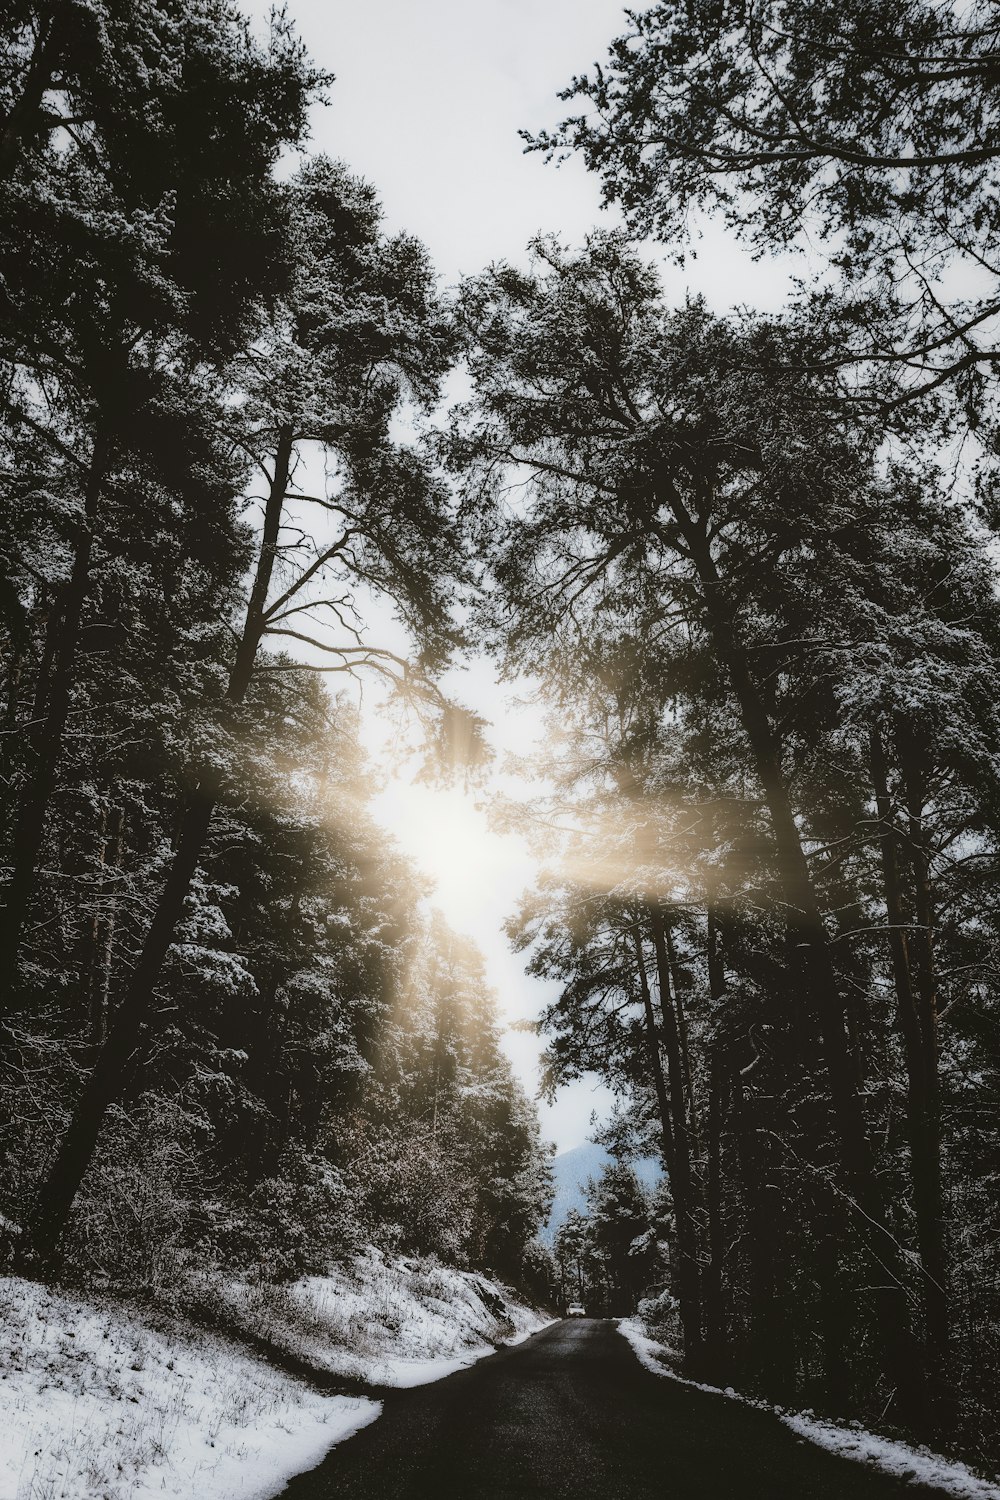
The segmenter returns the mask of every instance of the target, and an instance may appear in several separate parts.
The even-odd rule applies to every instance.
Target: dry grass
[[[273,1453],[292,1430],[321,1424],[332,1401],[214,1337],[152,1329],[112,1304],[85,1304],[19,1281],[0,1281],[0,1338],[5,1355],[0,1383],[5,1419],[0,1435],[0,1496],[22,1500],[115,1499],[155,1493],[206,1500],[232,1492],[232,1475],[262,1448]]]

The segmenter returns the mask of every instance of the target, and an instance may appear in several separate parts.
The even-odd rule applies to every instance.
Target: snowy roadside
[[[220,1283],[213,1289],[223,1323],[255,1337],[325,1373],[376,1387],[408,1388],[438,1380],[494,1352],[501,1345],[517,1343],[553,1321],[518,1301],[500,1282],[477,1273],[457,1270],[420,1258],[390,1257],[372,1248],[327,1276],[312,1276],[285,1288],[258,1288],[234,1282]]]
[[[42,1500],[55,1495],[81,1500],[151,1500],[174,1496],[181,1500],[261,1500],[276,1493],[291,1476],[317,1464],[330,1447],[380,1415],[378,1401],[323,1394],[208,1334],[158,1331],[119,1306],[82,1301],[11,1276],[0,1279],[0,1389],[4,1418],[0,1433],[0,1500]]]
[[[382,1409],[377,1399],[324,1393],[223,1337],[173,1320],[167,1325],[109,1301],[90,1301],[13,1277],[0,1277],[0,1396],[5,1418],[0,1434],[0,1500],[154,1500],[262,1500],[277,1493],[291,1476],[316,1466],[331,1447],[375,1419]],[[201,1284],[198,1307],[216,1324],[267,1343],[325,1374],[374,1386],[409,1387],[440,1379],[511,1343],[521,1342],[550,1321],[519,1302],[496,1280],[423,1261],[387,1257],[372,1249],[347,1268],[286,1287],[255,1287],[214,1278]]]
[[[663,1362],[664,1357],[677,1357],[676,1352],[649,1337],[635,1319],[620,1319],[618,1326],[642,1365],[653,1373],[691,1387],[773,1413],[785,1425],[802,1438],[841,1456],[857,1461],[914,1484],[921,1484],[947,1492],[958,1500],[1000,1500],[1000,1486],[977,1476],[962,1463],[941,1456],[922,1446],[915,1447],[868,1432],[857,1423],[840,1424],[815,1417],[809,1412],[790,1412],[761,1400],[739,1394],[730,1387],[725,1389],[685,1379]]]

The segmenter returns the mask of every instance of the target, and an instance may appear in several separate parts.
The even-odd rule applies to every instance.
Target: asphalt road
[[[435,1384],[390,1395],[379,1420],[331,1451],[320,1467],[293,1480],[284,1493],[291,1500],[507,1500],[517,1497],[577,1497],[581,1500],[758,1500],[884,1500],[940,1494],[871,1471],[799,1440],[774,1417],[644,1371],[612,1322],[588,1319],[559,1322],[528,1340]]]

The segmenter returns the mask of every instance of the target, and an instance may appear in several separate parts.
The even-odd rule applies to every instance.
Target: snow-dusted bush
[[[282,1155],[275,1173],[258,1182],[240,1200],[218,1200],[210,1206],[206,1231],[199,1248],[208,1254],[211,1262],[242,1276],[277,1282],[322,1270],[331,1262],[357,1252],[365,1241],[363,1222],[357,1210],[357,1201],[340,1171],[320,1155],[291,1148]]]
[[[468,1231],[472,1216],[476,1188],[457,1153],[440,1140],[426,1123],[419,1122],[403,1137],[386,1131],[374,1140],[357,1163],[358,1178],[366,1183],[366,1199],[370,1212],[379,1225],[379,1239],[390,1249],[431,1253],[460,1263],[466,1259]]]
[[[147,1093],[131,1108],[116,1108],[110,1115],[95,1162],[75,1207],[66,1254],[67,1273],[76,1280],[94,1279],[133,1287],[144,1286],[154,1290],[169,1285],[189,1257],[198,1228],[207,1187],[203,1147],[206,1125],[183,1106],[179,1099]]]

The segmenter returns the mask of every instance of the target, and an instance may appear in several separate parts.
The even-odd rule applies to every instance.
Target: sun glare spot
[[[499,834],[491,829],[487,818],[472,797],[458,789],[446,790],[394,779],[373,802],[377,819],[392,833],[403,850],[434,884],[431,900],[453,927],[474,936],[480,932],[485,918],[495,928],[511,910],[521,890],[532,881],[534,865],[522,841],[513,836]]]

